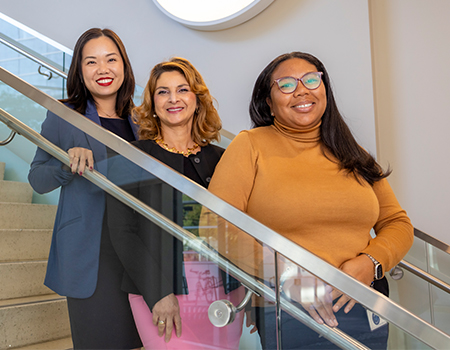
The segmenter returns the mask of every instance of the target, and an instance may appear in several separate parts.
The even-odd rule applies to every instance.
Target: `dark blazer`
[[[27,179],[35,191],[42,194],[52,191],[61,186],[61,189],[48,262],[45,285],[61,295],[77,298],[88,298],[94,293],[97,281],[101,232],[105,206],[105,196],[104,192],[85,178],[62,169],[62,163],[38,147]],[[42,125],[41,135],[65,151],[77,146],[93,150],[94,162],[94,168],[106,176],[107,170],[106,160],[107,156],[106,146],[68,123],[49,111],[45,120]],[[100,125],[100,119],[93,101],[88,101],[85,117]],[[137,127],[129,117],[129,121],[136,136]]]
[[[108,220],[112,243],[125,268],[125,272],[122,287],[127,292],[142,295],[150,309],[162,298],[172,293],[177,294],[188,294],[187,287],[183,271],[183,248],[182,243],[145,218],[117,200],[109,196],[107,198],[108,214]],[[131,194],[173,221],[182,226],[182,194],[159,179],[129,164],[125,166],[123,158],[111,163],[110,174]],[[139,148],[184,175],[184,161],[190,161],[196,172],[195,180],[202,186],[207,187],[216,165],[224,151],[221,147],[210,145],[202,148],[201,152],[186,158],[182,155],[169,152],[163,149],[152,140],[145,140],[132,143]],[[225,274],[224,283],[227,292],[238,287],[239,283],[235,280],[230,284],[231,278]]]

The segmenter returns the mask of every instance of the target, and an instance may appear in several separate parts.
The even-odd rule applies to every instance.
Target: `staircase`
[[[64,297],[59,296],[43,285],[48,255],[51,239],[51,232],[56,212],[56,206],[37,204],[31,204],[32,190],[29,184],[9,181],[4,181],[5,163],[0,163],[0,350],[9,349],[65,349],[72,348],[66,301]]]

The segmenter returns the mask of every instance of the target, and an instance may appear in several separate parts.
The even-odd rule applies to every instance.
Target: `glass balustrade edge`
[[[266,244],[286,257],[364,305],[390,322],[429,345],[438,348],[450,342],[450,337],[409,312],[387,298],[378,294],[346,274],[330,265],[310,252],[286,239],[215,196],[198,185],[178,174],[170,168],[125,142],[118,137],[104,130],[99,126],[84,118],[80,118],[77,113],[20,79],[3,69],[0,69],[0,79],[18,91],[61,117],[65,120],[101,142],[172,186],[213,211],[261,242]]]

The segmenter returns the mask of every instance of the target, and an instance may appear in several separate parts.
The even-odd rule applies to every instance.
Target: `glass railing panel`
[[[428,271],[427,262],[427,248],[425,242],[419,238],[415,237],[414,240],[412,247],[410,249],[404,259],[405,260],[426,271]]]
[[[39,64],[15,51],[9,47],[0,44],[0,65],[4,68],[53,97],[60,99],[65,97],[65,79],[40,66]]]
[[[432,324],[432,318],[430,305],[431,299],[429,287],[429,283],[409,272],[405,270],[403,278],[399,280],[393,280],[392,278],[388,277],[390,289],[390,298],[407,309],[414,314]]]
[[[404,332],[404,331],[392,324],[389,324],[389,334],[388,345],[387,349],[390,350],[404,349],[413,350],[424,350],[435,349],[432,347],[428,346],[421,341],[415,337],[411,335]]]
[[[41,132],[41,125],[47,114],[47,110],[43,107],[18,92],[14,89],[0,81],[0,108],[15,116],[32,129],[37,132]],[[36,149],[35,144],[20,135],[16,135],[12,142],[4,146],[0,147],[0,161],[6,163],[5,180],[24,182],[28,182],[27,176],[31,162],[34,156]],[[33,202],[45,204],[56,204],[59,193],[59,189],[46,195],[33,194]],[[0,123],[0,140],[3,141],[7,139],[11,133],[11,129],[7,127],[4,123]]]
[[[54,100],[42,100],[38,93],[34,91],[33,98],[75,125],[67,129],[73,137],[81,134],[96,154],[96,169],[109,180],[146,203],[145,207],[124,195],[121,199],[133,207],[131,211],[114,200],[107,202],[109,225],[116,249],[131,244],[137,245],[132,255],[121,254],[124,265],[128,259],[135,261],[139,256],[139,249],[145,249],[154,237],[164,237],[164,245],[152,247],[156,261],[149,262],[141,257],[142,265],[164,278],[174,275],[168,282],[174,284],[178,294],[186,286],[184,277],[191,280],[191,293],[187,294],[185,310],[193,310],[193,315],[185,317],[206,320],[206,306],[212,299],[233,298],[233,303],[237,303],[244,294],[242,288],[235,288],[230,294],[225,293],[224,285],[234,288],[236,284],[225,282],[230,274],[264,297],[264,303],[277,303],[277,294],[280,307],[293,314],[326,338],[338,342],[342,341],[339,326],[336,331],[325,326],[318,326],[309,316],[283,295],[278,295],[277,282],[284,271],[280,270],[272,248],[276,249],[307,271],[335,288],[343,291],[387,319],[410,332],[423,332],[418,336],[426,342],[440,341],[447,338],[433,328],[410,315],[390,301],[358,283],[330,265],[234,209],[214,197],[200,186],[168,169],[161,163],[139,151],[85,118],[81,118]],[[86,172],[84,176],[109,192],[112,188],[98,172]],[[78,175],[71,175],[61,163],[54,169],[59,173],[71,177],[73,181],[85,181]],[[171,162],[172,167],[182,172],[185,160],[181,155],[179,160]],[[153,216],[146,215],[151,209],[162,214],[161,218],[146,220]],[[87,186],[94,196],[102,196],[102,191],[94,186]],[[217,338],[209,339],[213,343],[223,335],[220,329],[210,332]],[[144,216],[136,220],[128,220],[136,215],[133,210]],[[240,331],[241,313],[234,323]],[[157,154],[167,152],[154,144]],[[39,184],[47,188],[46,181],[43,177]],[[220,273],[216,265],[220,266],[227,274]],[[176,239],[170,238],[166,232],[176,235]],[[194,155],[192,164],[199,164]],[[258,240],[249,235],[245,231],[251,232]],[[114,152],[108,151],[105,142]],[[121,209],[114,211],[114,205]],[[145,285],[137,288],[145,290]],[[181,272],[173,274],[174,269]],[[130,227],[132,235],[127,233]],[[146,228],[139,233],[141,227]],[[202,208],[195,203],[201,203]],[[56,114],[53,119],[58,120]]]
[[[428,255],[429,273],[447,283],[450,283],[450,257],[448,253],[434,247],[430,244],[426,243],[426,247]]]
[[[402,272],[402,276],[400,279],[390,278],[391,295],[393,299],[413,313],[447,333],[450,331],[449,326],[450,321],[448,312],[450,303],[450,296],[448,292],[426,281],[404,268],[400,268]],[[416,236],[414,242],[413,246],[403,260],[414,265],[421,269],[425,272],[445,283],[450,284],[449,271],[449,254],[445,251],[428,243]]]
[[[356,303],[347,315],[343,308],[334,314],[339,324],[334,329],[339,331],[371,349],[398,349],[432,349],[418,338],[399,328],[363,305]],[[309,317],[319,317],[327,323],[326,319],[333,311],[326,312],[326,307],[336,304],[343,293],[329,285],[321,279],[281,256],[278,260],[278,267],[284,271],[279,280],[280,299],[286,298],[293,304],[298,306]],[[282,348],[294,349],[328,349],[335,348],[316,330],[309,329],[284,310],[280,310],[279,313],[281,325],[279,334]],[[380,291],[386,292],[385,285],[379,284],[370,288],[379,291],[380,299],[384,298]],[[272,306],[272,315],[279,310]],[[292,334],[301,334],[298,339]]]
[[[398,303],[409,310],[409,311],[422,318],[428,322],[432,322],[429,285],[426,281],[411,273],[402,269],[403,276],[400,279],[396,280],[392,278],[388,275],[390,290],[390,297]],[[405,260],[426,271],[427,271],[427,255],[426,246],[424,242],[416,237],[410,250],[404,258]],[[414,285],[414,289],[410,287]]]
[[[432,309],[434,321],[434,325],[445,332],[450,334],[450,295],[446,292],[434,286],[430,286],[430,290],[432,305]],[[430,270],[429,268],[429,273],[450,285],[450,257],[448,253],[434,247],[427,243],[429,262]]]

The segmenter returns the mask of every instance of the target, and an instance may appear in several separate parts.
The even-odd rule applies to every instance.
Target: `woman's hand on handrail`
[[[81,176],[85,171],[86,167],[92,171],[94,167],[94,163],[93,154],[91,150],[84,148],[79,147],[75,147],[68,150],[68,152],[70,163],[70,169],[73,174],[77,173]]]

